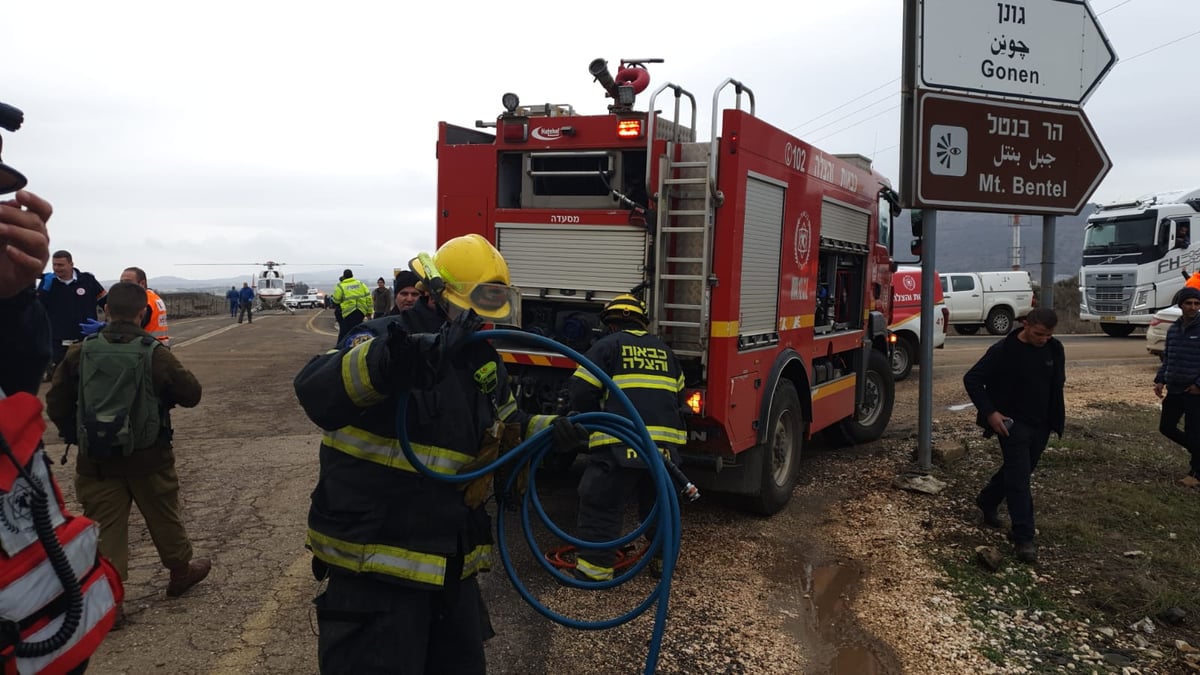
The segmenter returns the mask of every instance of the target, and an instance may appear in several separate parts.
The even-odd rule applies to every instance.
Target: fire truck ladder
[[[712,217],[713,207],[711,192],[708,188],[710,161],[708,144],[692,142],[696,121],[695,99],[689,92],[668,82],[656,91],[650,101],[650,110],[655,111],[654,99],[669,87],[675,92],[674,118],[656,134],[656,114],[649,115],[651,127],[647,134],[647,176],[656,175],[649,170],[654,159],[650,148],[658,134],[668,141],[665,154],[658,158],[658,186],[651,192],[657,196],[658,211],[654,237],[653,278],[651,305],[652,329],[664,339],[678,356],[705,359],[709,319],[709,278],[711,274]],[[683,129],[679,123],[680,103],[684,95],[691,101],[691,125]],[[684,138],[685,130],[694,130]]]
[[[736,106],[740,110],[743,92],[749,96],[749,114],[754,114],[754,94],[737,80],[727,79],[713,93],[711,142],[681,142],[678,120],[681,94],[688,96],[692,104],[692,122],[691,129],[695,129],[695,101],[691,94],[669,83],[657,90],[651,100],[649,109],[654,110],[654,97],[669,86],[676,91],[674,134],[668,137],[666,153],[659,159],[658,212],[655,234],[653,318],[653,329],[663,337],[677,355],[697,357],[705,364],[710,326],[710,303],[711,289],[717,281],[712,272],[712,253],[715,210],[723,201],[723,195],[716,187],[716,168],[719,138],[719,98],[723,89],[732,84],[737,94]],[[654,138],[653,126],[648,134],[648,149]],[[647,176],[652,154],[648,151]]]

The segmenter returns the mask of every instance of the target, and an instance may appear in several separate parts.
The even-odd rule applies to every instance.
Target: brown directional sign
[[[1042,214],[1079,214],[1112,165],[1083,111],[1076,107],[1051,107],[924,91],[917,102],[917,141],[915,187],[911,205],[915,208],[941,208],[949,210]]]

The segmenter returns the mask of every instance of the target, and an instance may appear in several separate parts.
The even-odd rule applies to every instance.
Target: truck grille
[[[1123,272],[1093,272],[1085,275],[1086,296],[1085,300],[1090,311],[1096,314],[1111,315],[1121,315],[1128,314],[1132,305],[1135,288],[1136,274]]]

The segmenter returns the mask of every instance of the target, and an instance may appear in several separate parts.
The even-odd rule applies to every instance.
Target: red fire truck
[[[646,111],[633,107],[650,80],[645,61],[623,61],[614,78],[603,58],[594,60],[588,70],[612,100],[605,114],[579,115],[570,104],[521,105],[516,94],[504,94],[500,116],[469,128],[441,122],[438,143],[438,242],[467,233],[480,233],[498,246],[522,295],[522,329],[553,338],[583,353],[603,333],[598,311],[615,295],[633,292],[646,300],[654,331],[674,349],[685,371],[690,410],[684,471],[702,488],[744,496],[753,511],[770,514],[785,506],[794,489],[802,450],[815,433],[825,431],[844,444],[879,439],[892,415],[894,384],[886,347],[891,284],[890,223],[898,209],[895,193],[864,157],[829,155],[756,117],[753,90],[730,78],[715,88],[709,140],[698,140],[695,96],[671,82],[650,92]],[[497,344],[516,383],[521,404],[534,413],[564,412],[563,389],[576,364],[557,355]],[[733,99],[733,106],[719,111],[720,98]]]

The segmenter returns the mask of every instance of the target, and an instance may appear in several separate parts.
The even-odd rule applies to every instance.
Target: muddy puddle
[[[768,571],[769,578],[788,590],[774,597],[774,607],[788,617],[783,626],[803,647],[807,661],[806,674],[853,675],[879,675],[898,672],[889,649],[864,634],[849,606],[849,600],[857,593],[863,570],[855,563],[846,561],[814,563],[803,559],[779,562]]]

